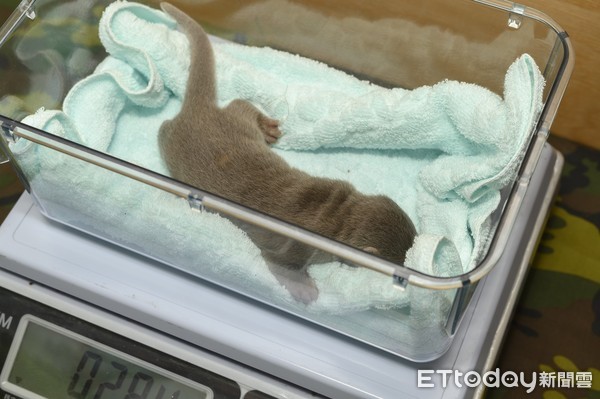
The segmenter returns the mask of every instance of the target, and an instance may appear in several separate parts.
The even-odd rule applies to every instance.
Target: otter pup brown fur
[[[285,160],[272,151],[268,144],[274,143],[281,135],[277,121],[266,116],[248,102],[237,99],[224,108],[217,107],[215,66],[211,44],[202,27],[187,15],[168,3],[161,3],[162,9],[174,18],[188,38],[191,53],[189,77],[181,110],[175,118],[162,124],[159,134],[159,144],[162,155],[172,176],[181,181],[327,237],[366,251],[400,264],[404,262],[406,252],[412,244],[416,233],[411,220],[399,206],[387,197],[380,195],[370,196],[360,193],[349,182],[315,177],[288,165]],[[306,265],[334,260],[333,256],[300,243],[248,225],[238,223],[260,249],[272,272],[297,300],[308,303],[318,298],[318,290],[306,271]]]

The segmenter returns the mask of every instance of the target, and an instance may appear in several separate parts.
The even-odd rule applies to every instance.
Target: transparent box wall
[[[396,264],[266,215],[137,165],[137,161],[93,149],[20,122],[29,115],[44,110],[60,110],[69,91],[92,72],[108,56],[98,37],[98,22],[109,1],[23,1],[4,25],[0,72],[0,111],[3,123],[3,149],[45,216],[188,273],[190,277],[203,279],[373,346],[412,360],[425,361],[439,357],[449,346],[461,316],[479,280],[494,266],[500,254],[557,108],[573,65],[568,38],[552,21],[538,12],[503,2],[446,1],[430,0],[417,3],[382,1],[327,2],[274,0],[243,3],[236,1],[172,1],[194,18],[214,37],[253,46],[266,46],[317,60],[357,78],[387,88],[413,89],[447,80],[467,81],[502,95],[506,70],[524,52],[534,59],[546,81],[543,96],[544,107],[527,138],[529,148],[516,178],[502,189],[501,203],[489,218],[492,234],[486,251],[474,269],[466,273],[433,276]],[[248,246],[243,233],[234,228],[241,225],[264,231],[288,245],[300,245],[333,254],[341,260],[339,278],[357,279],[358,285],[343,281],[327,292],[330,305],[311,306],[291,298],[263,266],[258,249]],[[239,273],[249,263],[261,264],[264,270]],[[369,307],[352,302],[356,296],[370,299]],[[218,223],[222,235],[216,238],[210,230]],[[229,247],[221,248],[218,240],[229,240]],[[141,2],[157,8],[157,2]],[[189,237],[203,244],[193,245]],[[359,282],[374,282],[370,287]]]

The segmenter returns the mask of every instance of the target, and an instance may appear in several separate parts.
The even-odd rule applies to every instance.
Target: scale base
[[[450,384],[444,389],[439,382],[432,388],[417,388],[417,370],[443,370],[476,371],[482,374],[493,366],[555,192],[563,162],[560,154],[546,144],[535,170],[505,251],[498,264],[478,285],[448,352],[435,361],[419,364],[396,357],[238,296],[192,279],[181,273],[48,220],[42,216],[28,195],[24,194],[0,229],[0,286],[102,327],[106,328],[196,365],[205,365],[205,359],[220,359],[208,365],[219,370],[236,369],[235,378],[250,386],[262,380],[266,390],[282,397],[301,397],[307,394],[300,386],[328,397],[351,398],[466,398],[480,395],[483,388],[458,387]]]

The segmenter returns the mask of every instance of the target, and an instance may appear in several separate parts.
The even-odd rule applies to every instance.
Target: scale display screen
[[[24,316],[21,321],[6,362],[0,376],[0,386],[6,391],[28,399],[114,399],[213,399],[213,393],[210,388],[170,372],[152,364],[58,326],[32,316]]]

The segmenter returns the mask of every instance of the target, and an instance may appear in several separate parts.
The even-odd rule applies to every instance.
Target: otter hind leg
[[[253,105],[247,101],[239,99],[235,99],[224,109],[229,113],[234,115],[244,120],[249,121],[251,125],[258,128],[258,132],[261,132],[259,138],[269,144],[275,143],[282,134],[279,128],[279,121],[268,117],[265,115]]]

